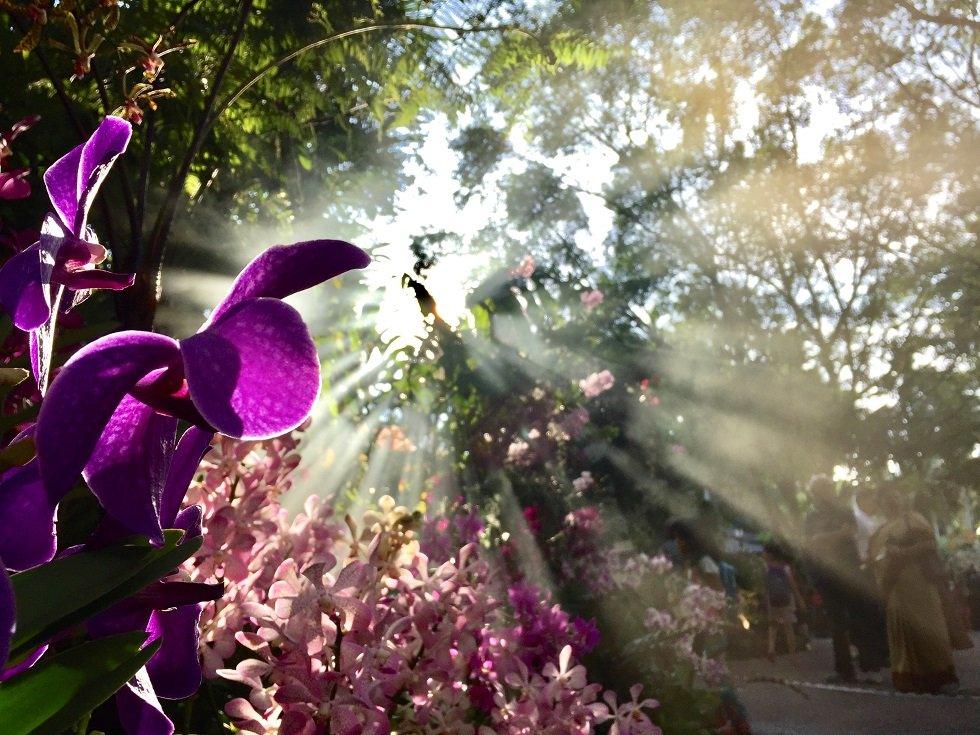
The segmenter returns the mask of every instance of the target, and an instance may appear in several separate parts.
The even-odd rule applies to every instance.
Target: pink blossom
[[[577,478],[572,481],[572,486],[577,493],[583,493],[590,489],[594,486],[594,480],[591,471],[583,471]]]
[[[585,378],[579,381],[579,385],[586,397],[589,398],[595,397],[613,387],[615,379],[610,371],[605,369],[591,374]]]
[[[509,272],[512,277],[529,278],[532,276],[536,268],[536,260],[530,255],[525,255],[517,266],[511,268]]]
[[[580,298],[581,302],[587,311],[591,311],[602,303],[604,299],[604,295],[602,291],[598,289],[592,289],[581,294]]]
[[[202,619],[201,649],[208,673],[247,686],[248,697],[229,701],[225,711],[239,730],[257,735],[310,735],[322,731],[345,735],[408,732],[520,735],[530,732],[593,733],[598,723],[613,716],[599,699],[600,685],[590,683],[579,658],[599,642],[593,622],[572,618],[534,586],[521,582],[510,587],[507,602],[496,597],[501,582],[476,543],[483,529],[482,517],[459,501],[449,514],[424,520],[421,547],[409,511],[386,495],[358,521],[349,516],[339,523],[328,504],[313,496],[292,521],[278,501],[296,467],[297,433],[267,443],[220,441],[205,460],[190,496],[209,507],[204,547],[184,568],[194,580],[232,580],[221,599],[209,605]],[[572,514],[577,527],[593,529],[600,520],[591,509]],[[434,539],[445,540],[432,558],[426,554]],[[240,662],[233,669],[225,664],[230,658]]]
[[[376,444],[380,447],[396,452],[414,452],[417,448],[401,427],[397,425],[389,425],[381,428],[376,437]]]

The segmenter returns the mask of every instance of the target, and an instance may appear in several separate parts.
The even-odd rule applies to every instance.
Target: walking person
[[[873,570],[869,552],[870,538],[885,524],[885,518],[878,513],[877,490],[869,486],[862,486],[851,498],[851,507],[856,527],[856,546],[860,564],[858,582],[853,601],[851,634],[853,642],[858,651],[858,666],[866,683],[881,683],[880,671],[888,666],[888,651],[884,601]]]
[[[812,583],[821,597],[831,630],[835,673],[827,679],[828,683],[848,683],[857,680],[851,652],[852,602],[859,575],[859,562],[855,540],[856,526],[853,514],[839,502],[833,481],[825,475],[816,475],[809,481],[807,490],[812,499],[814,507],[804,520],[804,530],[809,571]]]
[[[796,638],[794,628],[797,622],[797,611],[805,613],[805,603],[786,559],[779,548],[770,543],[763,547],[763,558],[765,565],[764,585],[768,632],[768,641],[767,656],[770,662],[775,661],[777,635],[781,629],[786,640],[788,653],[792,654],[796,652]]]
[[[944,693],[955,691],[958,681],[953,661],[953,649],[943,604],[941,587],[945,580],[932,527],[923,516],[906,508],[903,496],[896,487],[889,485],[881,489],[878,496],[878,504],[887,521],[870,539],[870,552],[885,600],[888,644],[893,684],[897,690],[905,692]]]

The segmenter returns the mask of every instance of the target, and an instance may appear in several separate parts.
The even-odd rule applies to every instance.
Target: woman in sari
[[[893,684],[898,691],[937,693],[954,689],[958,681],[953,662],[952,647],[944,613],[940,588],[943,576],[933,529],[923,516],[905,508],[901,493],[894,487],[886,486],[879,492],[879,507],[887,519],[870,539],[869,550],[886,605],[887,633]]]

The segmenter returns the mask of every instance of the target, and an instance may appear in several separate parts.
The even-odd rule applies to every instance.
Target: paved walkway
[[[843,686],[825,684],[824,680],[832,671],[832,653],[829,639],[814,640],[811,651],[781,656],[772,665],[764,659],[733,662],[732,666],[739,692],[749,711],[754,733],[758,735],[879,735],[957,735],[980,734],[980,634],[974,633],[975,649],[956,653],[956,664],[962,691],[956,696],[911,695],[894,692],[888,684]],[[784,683],[752,680],[765,678],[777,679]]]

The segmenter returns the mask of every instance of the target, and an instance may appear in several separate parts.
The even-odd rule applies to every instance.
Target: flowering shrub
[[[560,532],[543,542],[564,595],[576,601],[576,609],[597,611],[601,617],[599,629],[603,631],[602,656],[595,659],[605,676],[647,677],[663,705],[658,711],[658,723],[682,732],[687,726],[697,731],[716,717],[719,705],[718,690],[725,685],[729,673],[723,657],[728,606],[724,592],[693,581],[664,556],[651,556],[621,547],[612,547],[604,536],[603,514],[596,505],[575,508],[565,516]],[[606,661],[617,662],[611,670],[605,670]],[[688,706],[672,706],[685,700]]]
[[[188,497],[208,508],[204,546],[185,567],[191,578],[202,582],[231,581],[222,598],[206,604],[202,619],[201,647],[208,675],[243,684],[249,695],[229,701],[225,710],[242,731],[260,735],[327,732],[339,734],[405,732],[434,733],[587,733],[607,721],[616,733],[659,733],[647,714],[658,702],[638,699],[639,686],[622,705],[610,691],[598,702],[601,686],[589,682],[579,658],[597,645],[599,635],[593,624],[572,618],[526,581],[510,585],[505,598],[497,592],[501,583],[477,541],[484,527],[476,514],[463,512],[426,519],[419,539],[415,515],[386,496],[358,522],[348,515],[342,520],[315,497],[307,499],[303,512],[290,522],[278,501],[295,466],[296,433],[259,444],[220,439]],[[232,668],[222,665],[245,649],[247,655]]]

